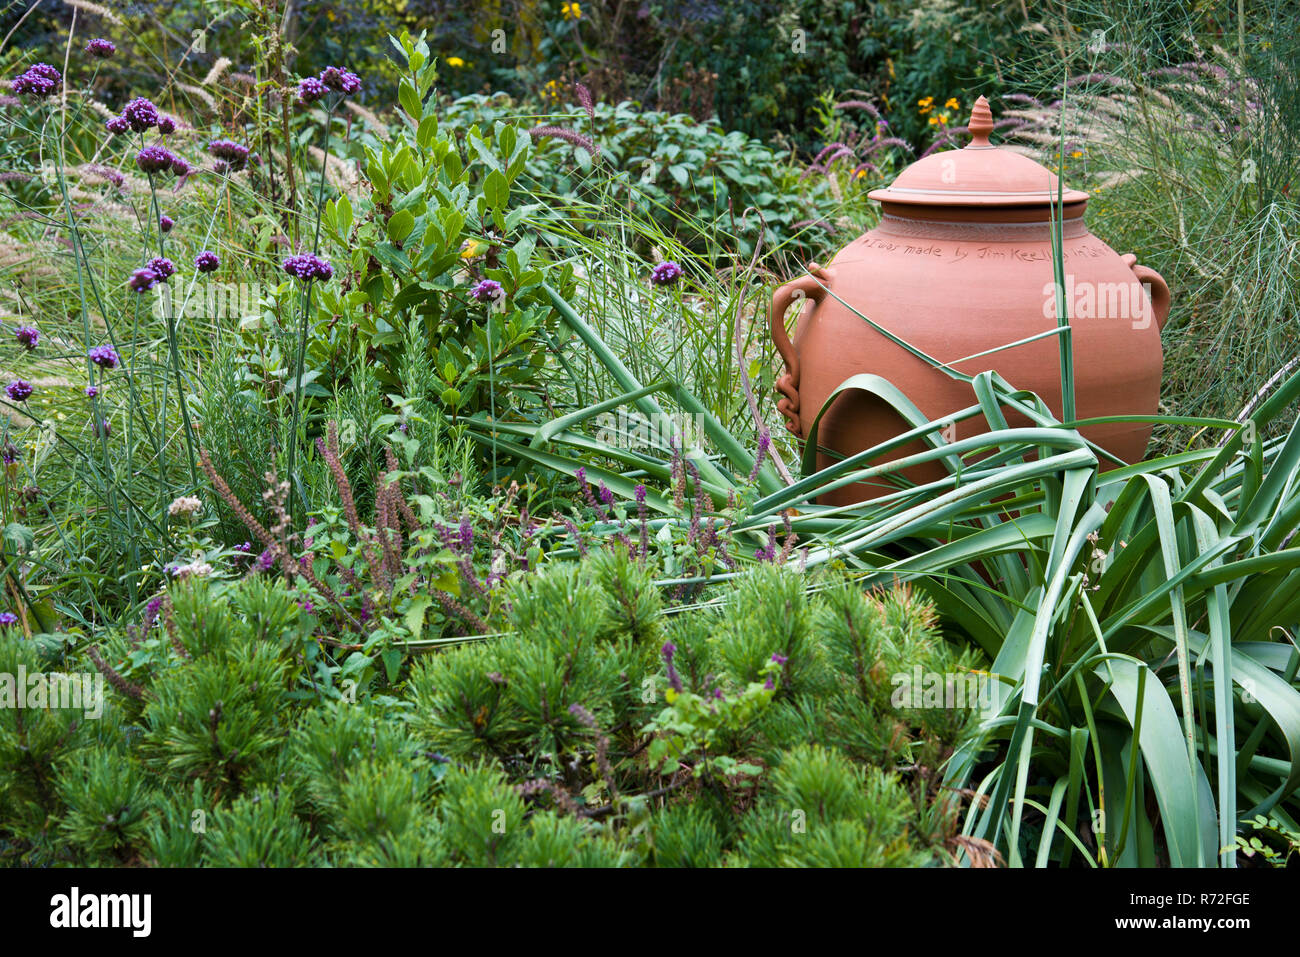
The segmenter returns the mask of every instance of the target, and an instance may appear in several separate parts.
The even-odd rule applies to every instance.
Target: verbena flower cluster
[[[650,276],[651,283],[658,286],[668,286],[677,282],[683,274],[683,269],[678,263],[671,261],[660,262],[653,269]]]
[[[92,57],[102,59],[108,58],[114,55],[116,51],[116,46],[112,41],[102,38],[90,39],[85,48],[85,52]]]
[[[157,174],[169,171],[178,177],[187,175],[191,172],[188,163],[183,159],[164,147],[154,145],[143,148],[137,155],[136,161],[139,169],[146,174]]]
[[[324,281],[330,279],[333,274],[333,268],[328,261],[317,255],[308,253],[292,256],[284,260],[282,265],[285,272],[305,281],[316,279]]]
[[[216,271],[220,265],[219,257],[213,252],[208,250],[204,250],[197,255],[194,261],[196,269],[202,273],[207,273]]]
[[[20,379],[15,379],[6,386],[6,393],[11,400],[17,402],[24,402],[33,394],[34,390],[32,384],[26,380]]]
[[[18,342],[30,351],[34,350],[37,346],[40,336],[39,330],[31,326],[20,326],[15,332],[15,336]]]
[[[116,367],[120,360],[114,348],[110,345],[102,345],[91,348],[87,354],[91,362],[103,369],[111,369]]]
[[[318,77],[306,77],[299,81],[298,99],[300,104],[307,105],[322,98],[331,91],[344,95],[352,95],[360,90],[361,80],[357,75],[345,69],[334,66],[330,66],[321,71]]]
[[[154,257],[143,267],[134,271],[128,282],[128,287],[135,292],[142,293],[151,289],[159,283],[164,282],[177,271],[172,260],[162,257]]]
[[[58,70],[46,63],[37,63],[30,67],[12,81],[13,92],[19,95],[33,96],[39,98],[46,97],[54,93],[61,85],[62,77]]]
[[[208,152],[219,160],[221,164],[216,170],[221,173],[229,171],[236,172],[244,169],[247,165],[250,155],[250,151],[248,147],[228,139],[219,139],[211,141],[208,145]]]
[[[175,221],[170,217],[164,214],[159,216],[159,226],[162,233],[169,233],[175,225]]]
[[[496,301],[500,296],[502,292],[502,287],[500,283],[496,281],[488,279],[484,279],[475,284],[471,289],[470,294],[473,298],[480,302]]]

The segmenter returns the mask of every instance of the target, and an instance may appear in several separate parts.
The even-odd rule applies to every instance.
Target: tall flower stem
[[[299,442],[299,421],[302,402],[303,378],[305,374],[305,355],[312,304],[313,280],[308,280],[303,295],[303,305],[296,362],[296,375],[292,401],[292,416],[288,455],[288,472],[291,489],[289,500],[289,512],[291,524],[295,516],[295,504],[300,495],[298,477],[295,472],[296,453]],[[318,253],[322,219],[324,190],[332,129],[333,112],[340,97],[326,109],[326,126],[316,206],[316,219],[312,249],[313,254]]]
[[[192,486],[198,487],[194,434],[188,410],[184,380],[179,354],[175,312],[169,292],[162,296],[165,311],[164,320],[166,325],[171,363],[176,382],[178,400],[180,407]],[[157,228],[159,257],[165,256],[165,235],[158,226],[161,214],[154,175],[149,173],[148,180],[150,187],[153,229]]]

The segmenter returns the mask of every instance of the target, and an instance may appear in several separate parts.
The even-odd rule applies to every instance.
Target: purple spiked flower
[[[220,264],[219,257],[213,252],[208,250],[204,250],[197,255],[194,262],[198,271],[204,273],[214,272],[219,268]]]
[[[317,279],[324,281],[331,278],[334,270],[328,261],[314,254],[300,254],[284,259],[282,266],[285,272],[306,281]]]
[[[158,133],[165,135],[175,132],[176,128],[176,123],[171,117],[165,116],[160,116],[157,125]]]
[[[39,330],[31,326],[20,326],[15,332],[15,336],[18,342],[22,345],[29,351],[34,350],[37,346],[40,336]]]
[[[159,226],[162,233],[169,233],[176,223],[172,218],[164,214],[159,216]]]
[[[105,345],[93,347],[87,353],[89,359],[96,365],[103,369],[111,369],[116,367],[119,362],[119,356],[111,345]]]
[[[109,40],[102,38],[90,39],[85,48],[85,52],[89,55],[93,57],[102,59],[111,57],[116,51],[115,44]]]
[[[682,690],[682,682],[675,668],[673,660],[677,647],[671,642],[667,642],[661,647],[661,652],[665,661],[669,685],[675,692],[680,693]]]
[[[650,280],[653,285],[662,286],[668,286],[677,282],[683,274],[683,268],[674,261],[665,261],[655,266],[651,273]]]
[[[496,301],[501,295],[502,291],[502,287],[500,283],[496,281],[488,279],[483,279],[474,285],[469,294],[478,301],[483,302]]]
[[[130,123],[124,116],[116,116],[109,119],[105,125],[109,132],[115,134],[124,134],[130,132]]]
[[[10,399],[16,402],[24,402],[32,395],[34,390],[30,382],[22,379],[17,379],[6,385],[6,392]]]

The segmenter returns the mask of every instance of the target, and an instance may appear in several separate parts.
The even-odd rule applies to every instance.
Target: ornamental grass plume
[[[541,125],[527,131],[533,140],[545,138],[556,138],[587,150],[594,157],[599,156],[600,150],[591,138],[574,130],[554,125]]]

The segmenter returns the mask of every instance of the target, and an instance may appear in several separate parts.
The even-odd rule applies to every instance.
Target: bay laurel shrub
[[[390,682],[377,662],[347,695],[325,694],[304,651],[324,639],[285,582],[260,572],[233,581],[193,576],[171,585],[159,620],[148,628],[114,631],[91,651],[41,637],[0,634],[0,670],[101,671],[108,698],[98,721],[64,710],[0,708],[0,856],[8,863],[185,866],[428,865],[523,866],[896,865],[947,862],[958,820],[959,796],[940,789],[934,769],[960,744],[971,713],[894,708],[890,673],[918,666],[940,674],[971,667],[938,637],[931,608],[905,589],[868,594],[842,571],[810,577],[772,564],[758,567],[691,606],[666,606],[653,583],[655,571],[616,543],[577,562],[555,561],[509,585],[495,634],[428,653]],[[710,730],[673,723],[690,703],[722,716]],[[656,743],[680,741],[670,754]]]

